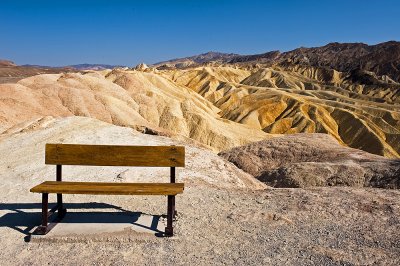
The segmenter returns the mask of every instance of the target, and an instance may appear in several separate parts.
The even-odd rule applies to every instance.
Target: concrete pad
[[[142,236],[147,235],[148,237],[161,235],[164,231],[166,225],[163,218],[138,212],[105,212],[97,211],[95,212],[68,212],[62,221],[56,224],[52,230],[47,235],[32,235],[30,240],[53,240],[59,238],[73,238],[77,240],[82,239],[104,238],[106,236],[109,238],[117,235],[119,239],[124,236],[131,237],[136,234]]]

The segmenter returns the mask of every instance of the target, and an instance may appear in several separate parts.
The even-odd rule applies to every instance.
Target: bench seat
[[[106,195],[176,195],[184,192],[184,183],[123,183],[91,182],[76,182],[54,181],[46,181],[30,189],[30,192],[39,193],[49,193],[72,194],[83,194]]]

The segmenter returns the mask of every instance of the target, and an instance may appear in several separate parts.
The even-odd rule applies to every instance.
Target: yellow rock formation
[[[127,126],[147,132],[158,132],[165,135],[177,135],[189,138],[206,145],[218,151],[269,137],[267,133],[243,124],[236,123],[223,118],[218,114],[220,110],[210,102],[188,88],[178,85],[163,77],[153,73],[147,73],[140,71],[134,71],[112,70],[114,71],[92,72],[84,74],[74,73],[62,74],[40,75],[24,79],[15,84],[8,84],[0,85],[0,120],[4,129],[13,125],[42,116],[81,116],[92,117],[116,125]]]
[[[343,144],[359,149],[389,157],[399,157],[400,149],[400,91],[389,87],[373,85],[354,84],[349,81],[344,73],[333,70],[301,66],[297,65],[286,67],[256,67],[251,70],[226,67],[200,67],[182,70],[166,70],[161,73],[180,85],[186,86],[197,92],[221,109],[220,115],[224,118],[273,134],[310,133],[318,132],[330,134]]]
[[[85,73],[44,74],[23,79],[15,84],[0,84],[0,129],[4,130],[18,123],[44,116],[83,116],[96,118],[117,125],[132,127],[146,132],[192,139],[219,151],[270,137],[274,134],[311,133],[317,132],[330,134],[341,143],[348,146],[388,157],[400,157],[400,91],[387,86],[356,84],[351,82],[346,74],[333,70],[301,66],[242,67],[234,66],[208,66],[179,69],[158,70],[142,66],[132,70],[120,69],[97,71],[89,71]]]

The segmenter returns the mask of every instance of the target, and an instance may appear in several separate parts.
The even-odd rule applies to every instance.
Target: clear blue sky
[[[370,44],[391,40],[400,40],[400,1],[392,0],[346,0],[262,1],[226,1],[222,0],[206,1],[175,1],[171,0],[159,1],[131,1],[113,0],[81,1],[0,0],[0,58],[9,59],[19,64],[36,64],[56,66],[83,63],[95,63],[116,64],[132,66],[140,62],[153,63],[168,59],[187,56],[212,51],[246,54],[260,53],[272,50],[286,51],[302,46],[310,47],[323,45],[330,42],[364,42]]]

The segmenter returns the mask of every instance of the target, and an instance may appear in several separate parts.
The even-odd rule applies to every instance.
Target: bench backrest
[[[46,164],[61,165],[81,165],[104,166],[134,166],[157,167],[184,167],[185,163],[185,147],[181,146],[128,146],[106,145],[91,145],[69,144],[46,144],[45,161]]]

